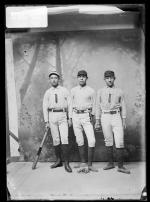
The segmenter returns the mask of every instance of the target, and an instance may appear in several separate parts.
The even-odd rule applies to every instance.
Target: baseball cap
[[[106,72],[105,70],[104,77],[104,78],[109,77],[114,77],[115,79],[115,75],[113,71],[109,70],[107,70]]]
[[[50,72],[49,77],[54,74],[55,76],[56,74],[59,78],[60,76],[58,72],[54,70],[55,71],[52,71]]]
[[[87,77],[87,72],[84,70],[80,70],[77,75],[77,76],[81,76],[82,75]]]

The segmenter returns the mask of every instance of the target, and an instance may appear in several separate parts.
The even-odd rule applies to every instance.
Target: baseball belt
[[[120,110],[113,110],[109,111],[102,111],[103,114],[116,114],[120,112]]]
[[[75,108],[73,108],[74,112],[79,114],[82,113],[86,113],[91,111],[91,108],[85,109],[83,110],[79,110]]]
[[[59,108],[61,109],[53,108],[49,108],[48,111],[53,112],[67,112],[67,109],[65,108]]]

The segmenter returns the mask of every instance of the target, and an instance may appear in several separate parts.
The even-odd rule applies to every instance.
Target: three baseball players
[[[97,91],[97,98],[95,92],[92,88],[87,85],[88,76],[86,70],[80,70],[77,75],[79,85],[71,89],[71,93],[65,88],[59,85],[59,81],[60,75],[56,71],[52,71],[49,75],[50,82],[52,87],[48,89],[45,93],[43,101],[43,111],[46,127],[50,127],[53,141],[53,144],[55,149],[56,161],[50,168],[56,168],[62,166],[61,153],[61,149],[64,157],[64,164],[66,172],[73,172],[69,164],[69,155],[68,132],[68,126],[73,125],[74,132],[79,151],[81,161],[78,165],[74,167],[79,168],[78,172],[82,172],[82,171],[86,173],[91,171],[98,172],[97,168],[94,168],[92,164],[94,158],[95,138],[94,129],[93,125],[96,116],[95,130],[96,129],[100,128],[100,124],[102,126],[102,130],[104,135],[104,139],[107,150],[108,163],[104,170],[111,169],[115,167],[113,157],[113,141],[115,141],[118,159],[118,171],[124,173],[128,174],[131,172],[123,166],[124,137],[124,133],[123,128],[126,128],[126,122],[125,124],[126,114],[126,110],[124,97],[123,93],[121,89],[115,87],[114,83],[115,79],[115,75],[114,72],[109,70],[104,73],[104,79],[107,86]],[[84,131],[87,139],[88,145],[88,162],[86,162],[85,155],[85,148],[83,132]]]

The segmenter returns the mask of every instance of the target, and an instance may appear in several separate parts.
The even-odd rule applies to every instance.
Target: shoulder
[[[45,94],[49,94],[47,93],[51,92],[51,88],[50,88],[46,90],[45,93]]]
[[[87,87],[88,91],[92,92],[90,93],[95,93],[95,91],[92,87],[88,86]]]
[[[72,88],[71,91],[72,92],[73,92],[77,90],[78,90],[78,86],[76,86]]]
[[[116,88],[116,90],[119,94],[123,94],[123,90],[120,88]]]
[[[118,88],[116,88],[116,94],[119,96],[124,97],[125,95],[122,89]]]
[[[105,91],[105,87],[98,89],[97,92],[99,94],[103,91]]]
[[[65,91],[69,91],[68,90],[67,88],[63,86],[59,86],[60,89]]]
[[[69,92],[69,91],[66,87],[60,86],[60,89],[64,92],[68,94]]]
[[[50,94],[51,90],[51,88],[50,88],[46,90],[44,94],[44,96],[48,96]]]

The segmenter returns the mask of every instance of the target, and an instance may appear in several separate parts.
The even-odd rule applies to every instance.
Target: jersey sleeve
[[[121,90],[121,114],[122,118],[126,118],[126,110],[125,97],[123,92]]]
[[[44,121],[47,122],[49,121],[48,112],[48,91],[46,91],[44,95],[43,102],[43,111]]]
[[[95,115],[96,109],[96,93],[93,89],[92,91],[92,110],[91,114],[94,115]]]
[[[101,90],[99,90],[97,91],[96,102],[96,119],[100,119],[101,115],[101,104],[100,106],[101,102]]]
[[[71,95],[70,93],[66,88],[65,92],[66,90],[65,95],[66,93],[67,103],[68,113],[68,117],[71,118],[72,116],[72,108]]]

